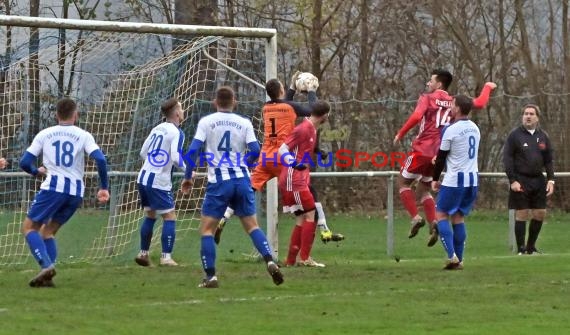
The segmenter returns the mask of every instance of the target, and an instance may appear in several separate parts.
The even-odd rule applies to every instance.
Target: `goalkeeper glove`
[[[306,86],[307,86],[307,91],[312,91],[316,92],[319,86],[318,78],[317,80],[316,78],[311,80],[310,81]]]
[[[296,90],[296,82],[298,78],[298,77],[301,72],[297,70],[293,75],[291,78],[290,85],[290,89],[297,91]]]

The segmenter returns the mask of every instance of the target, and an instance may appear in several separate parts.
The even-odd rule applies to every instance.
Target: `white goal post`
[[[210,99],[216,87],[227,84],[235,88],[239,100],[238,111],[251,118],[258,131],[258,138],[262,140],[261,107],[267,99],[264,88],[266,80],[277,77],[277,31],[273,29],[85,20],[0,15],[0,36],[12,36],[0,45],[0,55],[4,54],[0,70],[0,155],[8,158],[11,168],[0,175],[0,265],[24,263],[29,255],[19,228],[39,183],[17,169],[17,161],[39,128],[53,125],[53,104],[60,97],[66,95],[76,99],[86,113],[81,115],[80,125],[93,133],[110,162],[111,196],[108,221],[93,241],[88,242],[75,260],[98,260],[124,255],[136,234],[142,213],[137,207],[133,173],[139,169],[138,150],[149,130],[160,121],[158,113],[161,101],[171,96],[180,97],[188,118],[182,126],[188,138],[192,135],[197,119],[211,108]],[[198,175],[202,177],[189,199],[176,199],[177,209],[188,214],[179,216],[178,230],[195,230],[199,220],[199,208],[206,187],[203,168]],[[278,251],[277,221],[277,184],[274,180],[267,185],[267,235],[276,256]],[[85,200],[92,196],[97,182],[92,163],[88,168]],[[39,31],[39,42],[35,46],[31,41],[32,31]],[[21,45],[18,49],[14,46],[19,36]],[[39,84],[29,84],[34,77]]]

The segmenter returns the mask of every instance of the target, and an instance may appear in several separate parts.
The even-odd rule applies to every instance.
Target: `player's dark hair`
[[[57,102],[56,107],[56,111],[58,119],[63,120],[69,120],[77,109],[77,105],[75,101],[69,98],[62,98]]]
[[[539,117],[541,112],[539,106],[535,104],[530,103],[523,106],[522,110],[522,114],[524,114],[524,113],[527,108],[531,108],[535,110],[537,116]]]
[[[219,109],[222,109],[230,111],[233,110],[234,104],[234,92],[232,88],[228,86],[223,86],[219,88],[218,88],[216,92],[216,103]]]
[[[432,71],[431,75],[436,75],[436,80],[442,84],[442,86],[443,90],[447,90],[451,84],[453,80],[453,77],[451,73],[446,70],[440,69],[436,69]]]
[[[459,110],[462,115],[468,115],[473,107],[473,101],[471,98],[464,95],[456,95],[455,97],[454,95],[455,103],[455,107],[456,105],[459,109]]]
[[[330,106],[328,102],[322,100],[320,100],[316,102],[312,105],[311,117],[312,116],[320,117],[330,112]]]
[[[172,116],[173,113],[176,107],[179,102],[177,98],[170,98],[166,100],[161,104],[161,112],[163,116],[167,118]]]
[[[282,87],[282,86],[281,82],[277,79],[270,79],[266,84],[265,89],[266,87],[266,92],[269,97],[271,100],[275,100],[279,99],[280,94]]]

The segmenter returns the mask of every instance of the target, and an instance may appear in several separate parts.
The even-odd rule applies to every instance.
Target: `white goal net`
[[[275,54],[271,46],[275,39],[267,34],[236,29],[229,34],[227,29],[220,32],[233,37],[216,36],[215,29],[208,33],[192,31],[192,38],[173,38],[166,29],[163,33],[146,33],[110,31],[100,31],[90,23],[91,29],[51,29],[52,21],[44,21],[39,29],[39,45],[30,38],[35,28],[7,26],[0,17],[0,35],[11,37],[0,49],[2,63],[0,67],[0,156],[8,158],[9,167],[0,173],[0,265],[24,263],[29,260],[29,253],[20,229],[28,207],[41,182],[19,171],[18,161],[37,131],[55,124],[53,105],[61,96],[75,98],[80,108],[79,126],[91,132],[107,157],[110,174],[110,202],[102,207],[95,202],[98,180],[92,161],[87,167],[86,189],[81,217],[63,230],[77,231],[82,238],[65,247],[78,261],[106,259],[123,255],[138,247],[138,230],[143,213],[139,207],[136,189],[136,174],[142,163],[138,154],[143,141],[154,126],[161,122],[159,105],[167,98],[178,97],[188,117],[181,126],[186,136],[187,147],[200,117],[214,111],[211,102],[215,88],[229,84],[236,92],[239,103],[237,111],[253,120],[254,127],[260,128],[260,110],[266,98],[263,85],[268,75],[275,76]],[[203,177],[197,179],[190,197],[176,193],[178,238],[184,239],[186,232],[197,228],[206,181]],[[160,225],[156,225],[154,243],[160,243]],[[174,188],[178,190],[181,177],[178,173]]]

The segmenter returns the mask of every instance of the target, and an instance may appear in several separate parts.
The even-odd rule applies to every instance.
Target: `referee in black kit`
[[[539,235],[546,212],[546,197],[551,195],[554,191],[553,151],[548,134],[538,126],[540,114],[539,106],[532,104],[526,104],[522,110],[522,125],[511,131],[505,144],[503,160],[507,176],[510,183],[510,188],[508,204],[510,209],[515,209],[515,234],[519,255],[538,253],[535,244]],[[532,215],[527,242],[525,246],[526,223],[529,215],[529,209]],[[546,179],[542,173],[546,171]]]

